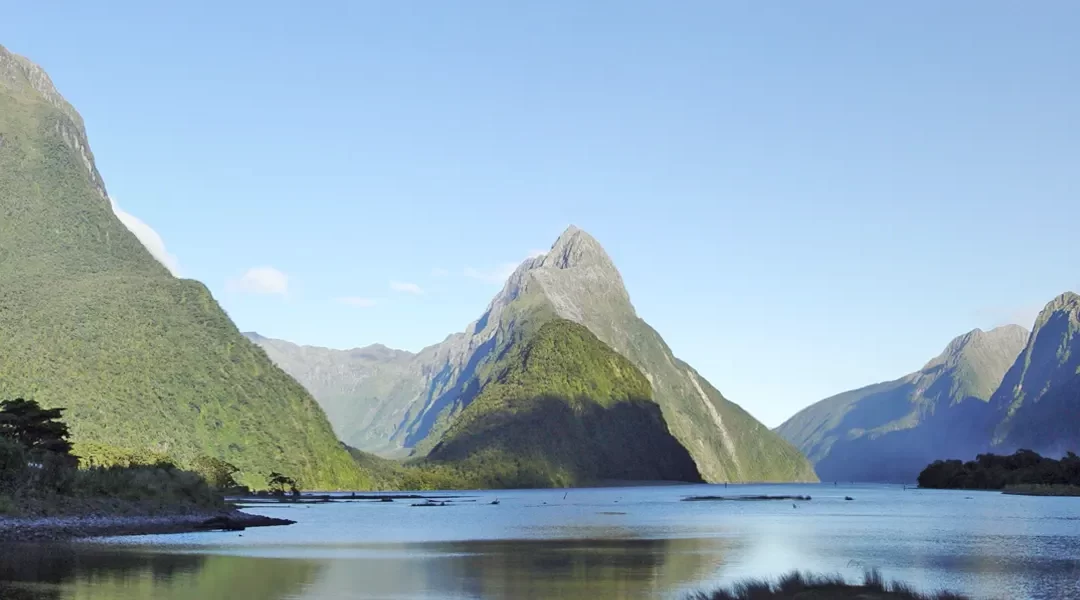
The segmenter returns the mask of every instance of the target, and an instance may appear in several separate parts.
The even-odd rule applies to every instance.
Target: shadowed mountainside
[[[777,428],[778,432],[808,455],[822,480],[912,482],[927,463],[940,458],[972,456],[988,442],[979,429],[991,411],[987,402],[1027,340],[1027,330],[1010,324],[990,331],[975,330],[953,340],[941,354],[927,363],[921,370],[890,382],[876,384],[825,399],[801,411]]]
[[[689,451],[701,475],[708,481],[816,481],[810,463],[793,447],[733,403],[725,398],[692,368],[676,358],[658,333],[637,316],[618,272],[599,243],[585,232],[571,226],[559,237],[548,253],[522,262],[479,319],[441,343],[424,349],[411,358],[401,355],[384,360],[357,360],[347,355],[357,351],[329,351],[333,362],[317,369],[327,381],[311,375],[316,371],[304,357],[315,352],[250,334],[283,367],[311,389],[329,408],[339,435],[351,446],[388,455],[406,452],[419,457],[431,450],[493,376],[493,365],[513,346],[553,319],[565,319],[585,326],[602,342],[629,360],[646,378],[671,433]],[[337,390],[323,397],[324,389]]]

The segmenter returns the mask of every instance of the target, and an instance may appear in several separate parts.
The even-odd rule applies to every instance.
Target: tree
[[[298,496],[300,493],[296,480],[291,477],[275,472],[271,472],[268,479],[268,486],[272,494],[284,496],[286,492],[286,488],[293,496]]]
[[[32,454],[38,454],[42,452],[50,452],[67,457],[71,456],[72,444],[68,441],[69,431],[67,425],[60,419],[65,408],[43,409],[36,401],[19,398],[0,402],[0,435],[20,443]]]
[[[239,470],[236,466],[218,458],[204,455],[197,458],[190,465],[189,469],[200,475],[211,487],[221,490],[238,486],[234,476]]]

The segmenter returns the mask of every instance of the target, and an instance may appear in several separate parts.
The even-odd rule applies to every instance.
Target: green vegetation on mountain
[[[708,481],[817,481],[811,465],[799,451],[722,395],[690,367],[676,358],[657,332],[637,316],[619,274],[599,242],[573,226],[561,235],[547,254],[526,260],[509,278],[482,316],[461,332],[412,356],[376,346],[350,351],[322,351],[250,335],[283,368],[307,386],[330,411],[336,429],[347,444],[384,455],[422,457],[432,450],[500,371],[500,364],[514,348],[551,320],[562,319],[582,325],[608,347],[627,359],[645,377],[670,432],[691,455],[700,474]]]
[[[993,448],[1007,450],[1029,448],[1042,453],[1059,456],[1069,450],[1080,450],[1080,295],[1068,292],[1052,300],[1039,315],[1027,344],[1005,376],[1001,385],[990,401],[994,410],[988,435],[993,440]]]
[[[49,515],[92,511],[112,513],[137,511],[151,512],[225,508],[223,500],[198,473],[182,470],[167,462],[145,465],[79,467],[78,457],[73,455],[67,425],[61,419],[62,409],[43,409],[34,401],[16,399],[0,402],[0,514],[31,515]]]
[[[1060,460],[1041,456],[1034,451],[1022,449],[1010,455],[979,454],[975,460],[964,462],[957,460],[935,461],[924,469],[918,476],[919,487],[943,489],[965,489],[998,490],[1013,488],[1019,486],[1059,486],[1080,486],[1080,457],[1070,451]]]
[[[436,465],[452,464],[466,474],[469,487],[560,487],[581,485],[607,479],[701,481],[690,455],[669,432],[658,406],[652,400],[649,382],[634,365],[598,340],[586,327],[561,319],[545,323],[534,335],[512,346],[503,358],[492,365],[493,378],[464,409],[428,455],[426,462]]]
[[[28,397],[47,407],[64,407],[75,443],[167,454],[184,463],[209,455],[237,465],[241,482],[261,488],[270,470],[282,471],[299,479],[306,488],[355,488],[367,482],[335,437],[322,410],[300,385],[271,363],[264,352],[241,335],[201,282],[174,278],[116,218],[94,162],[79,114],[62,98],[40,68],[0,47],[0,397]]]
[[[953,340],[943,352],[918,371],[896,380],[873,385],[827,398],[799,412],[776,430],[812,459],[821,480],[911,482],[926,464],[935,459],[970,456],[987,447],[988,440],[981,428],[991,410],[987,402],[1026,342],[1028,334],[1022,327],[1011,325],[987,331],[975,330]]]

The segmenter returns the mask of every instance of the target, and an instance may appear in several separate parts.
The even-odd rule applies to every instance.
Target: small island
[[[78,455],[68,437],[68,427],[61,419],[63,409],[44,409],[34,401],[19,399],[0,402],[0,543],[23,541],[44,541],[94,536],[130,535],[221,530],[238,531],[248,527],[293,524],[288,520],[243,513],[223,498],[226,489],[239,489],[232,476],[238,470],[223,460],[203,456],[182,467],[165,456],[135,456],[88,445],[90,457]],[[294,479],[273,472],[267,484],[273,494],[298,493]]]
[[[973,461],[947,460],[936,461],[924,469],[917,478],[920,488],[941,489],[1000,490],[1007,494],[1045,496],[1080,496],[1080,457],[1070,451],[1060,460],[1044,457],[1031,450],[1021,449],[1011,455],[979,454]]]

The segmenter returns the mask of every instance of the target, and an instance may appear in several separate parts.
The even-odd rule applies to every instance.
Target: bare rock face
[[[660,336],[636,315],[619,271],[596,239],[572,225],[558,238],[546,254],[522,262],[479,318],[459,333],[408,358],[379,361],[361,360],[344,352],[334,355],[342,368],[352,374],[339,378],[333,394],[319,391],[328,384],[311,376],[309,367],[296,364],[296,356],[275,356],[271,342],[259,341],[277,363],[304,383],[323,404],[342,439],[351,445],[384,454],[423,453],[430,449],[487,381],[487,369],[505,348],[555,317],[583,324],[600,340],[631,361],[648,379],[671,433],[688,449],[703,477],[709,481],[808,481],[817,480],[807,460],[796,450],[719,393],[692,368],[675,358]]]

